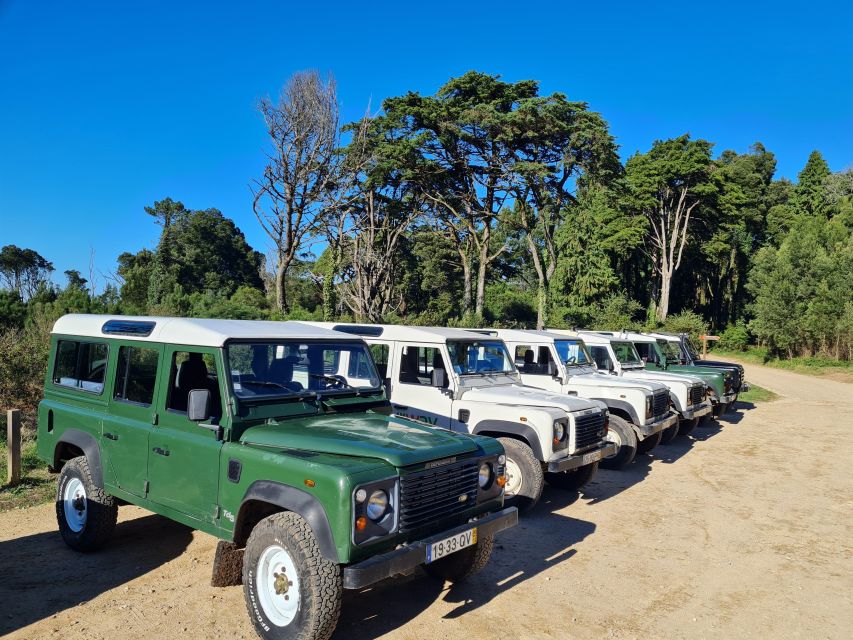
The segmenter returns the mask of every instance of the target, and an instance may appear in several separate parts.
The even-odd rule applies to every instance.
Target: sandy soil
[[[467,585],[445,588],[420,575],[397,579],[346,597],[336,638],[351,640],[382,638],[849,638],[853,624],[853,386],[747,364],[747,379],[780,393],[783,399],[759,406],[743,405],[723,420],[640,459],[626,472],[604,472],[580,495],[547,490],[542,503],[513,530],[502,533],[489,567]],[[65,548],[56,532],[52,505],[0,515],[0,634],[13,638],[253,638],[239,587],[216,589],[208,586],[214,539],[133,507],[123,508],[114,540],[106,551],[82,556]]]

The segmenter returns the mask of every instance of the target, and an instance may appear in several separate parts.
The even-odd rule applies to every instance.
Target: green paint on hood
[[[242,434],[240,441],[244,443],[280,448],[358,457],[380,459],[398,468],[476,451],[479,447],[471,437],[446,430],[424,426],[404,419],[376,414],[336,415],[314,416],[252,427]]]

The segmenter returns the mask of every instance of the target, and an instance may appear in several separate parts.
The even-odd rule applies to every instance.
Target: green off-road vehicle
[[[517,523],[517,509],[503,509],[505,452],[497,440],[435,429],[390,415],[390,407],[367,346],[357,337],[298,323],[70,315],[59,318],[54,328],[43,402],[39,406],[38,454],[59,474],[56,510],[60,533],[71,549],[90,552],[105,544],[115,528],[119,504],[132,503],[220,538],[214,563],[214,585],[242,584],[249,617],[262,638],[326,639],[333,633],[339,614],[343,589],[356,589],[421,566],[438,579],[461,580],[483,567],[489,559],[495,533]]]

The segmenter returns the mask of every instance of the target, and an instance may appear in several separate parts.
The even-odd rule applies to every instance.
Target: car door
[[[149,499],[164,506],[172,508],[201,521],[214,522],[217,505],[219,459],[222,443],[213,431],[187,419],[187,396],[191,389],[207,389],[211,391],[211,406],[214,414],[209,422],[215,424],[220,420],[223,412],[221,385],[223,378],[221,357],[217,349],[208,348],[166,346],[163,360],[169,368],[167,383],[161,384],[157,402],[159,422],[151,432],[148,451]]]
[[[155,419],[155,401],[158,375],[162,365],[163,346],[151,343],[126,343],[118,346],[116,353],[112,391],[103,425],[102,444],[106,460],[119,488],[137,496],[145,496],[148,464],[148,443]]]
[[[421,345],[396,342],[392,347],[394,351],[391,381],[391,402],[394,413],[433,426],[450,428],[451,398],[447,388],[432,387],[432,373],[434,368],[444,368],[446,379],[449,373],[441,351],[441,345]]]

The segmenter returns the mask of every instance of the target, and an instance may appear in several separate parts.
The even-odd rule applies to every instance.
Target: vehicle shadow
[[[591,481],[580,490],[581,495],[592,504],[601,502],[616,495],[640,482],[648,476],[651,470],[651,464],[654,459],[652,455],[646,454],[638,454],[632,463],[622,470],[613,470],[600,468]],[[658,450],[657,446],[653,452]]]
[[[192,530],[160,516],[151,515],[119,523],[110,542],[101,552],[83,554],[72,550],[65,545],[57,531],[34,534],[0,542],[0,599],[5,605],[0,613],[0,637],[96,597],[105,592],[142,575],[183,553],[192,539]]]
[[[498,534],[490,561],[482,571],[465,582],[451,585],[432,578],[421,569],[409,576],[389,579],[365,589],[345,593],[341,617],[333,640],[371,640],[397,629],[419,615],[439,599],[454,607],[444,615],[444,619],[455,619],[486,604],[498,595],[571,558],[576,552],[573,546],[594,532],[595,524],[553,512],[576,501],[577,491],[551,491],[549,497],[521,517],[517,526]]]

